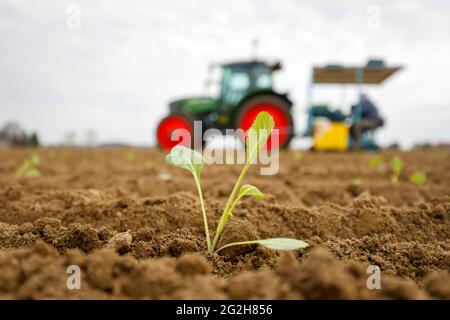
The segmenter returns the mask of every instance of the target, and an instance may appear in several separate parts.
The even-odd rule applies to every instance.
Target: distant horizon
[[[40,144],[39,147],[48,148],[132,148],[139,149],[141,148],[146,149],[159,148],[158,144],[136,144],[125,141],[116,141],[112,140],[110,141],[103,141],[90,145],[86,143],[76,143],[72,145],[67,145],[62,142],[60,143]],[[439,141],[432,143],[426,141],[418,142],[406,147],[399,144],[399,149],[403,151],[411,150],[415,148],[429,146],[432,148],[450,148],[450,140],[445,141]],[[308,140],[311,138],[294,137],[292,142],[288,149],[297,150],[308,151],[310,143]],[[233,141],[231,137],[227,137],[225,141],[212,143],[214,147],[220,146],[221,144],[226,148],[243,148],[242,142],[238,141]],[[393,147],[396,143],[394,142],[389,145],[380,145],[381,148],[385,150]],[[208,144],[209,148],[212,145]]]

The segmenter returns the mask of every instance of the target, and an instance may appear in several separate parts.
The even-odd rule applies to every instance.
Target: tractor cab
[[[278,61],[272,64],[260,61],[251,61],[249,62],[242,62],[223,64],[221,66],[223,70],[221,82],[220,96],[221,110],[226,113],[228,109],[233,109],[240,103],[242,99],[253,93],[260,91],[272,91],[273,83],[273,72],[281,69],[281,65]]]

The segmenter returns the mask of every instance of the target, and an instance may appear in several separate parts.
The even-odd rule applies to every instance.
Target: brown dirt
[[[450,299],[450,153],[444,149],[401,153],[405,168],[397,185],[391,184],[389,168],[370,169],[368,165],[371,154],[320,154],[291,151],[282,154],[279,173],[274,176],[259,176],[255,166],[245,181],[259,187],[266,195],[263,201],[245,199],[237,208],[219,243],[270,237],[292,237],[306,240],[312,247],[291,253],[280,253],[256,246],[225,250],[220,254],[207,253],[201,215],[194,185],[190,174],[165,163],[163,154],[155,150],[135,150],[135,157],[129,157],[129,150],[87,150],[39,149],[41,176],[34,178],[18,178],[14,176],[15,169],[32,152],[28,150],[0,150],[0,298],[63,298],[240,299],[305,299],[328,298],[351,299],[383,298],[404,299],[429,298]],[[240,166],[215,165],[205,167],[202,180],[210,226],[213,231],[226,199],[240,171]],[[368,290],[366,268],[371,264],[379,265],[382,275],[381,290]],[[68,290],[66,267],[74,264],[81,268],[81,290]],[[415,170],[425,171],[428,179],[425,186],[416,186],[408,181],[408,175]],[[387,152],[382,155],[388,160],[395,154]]]

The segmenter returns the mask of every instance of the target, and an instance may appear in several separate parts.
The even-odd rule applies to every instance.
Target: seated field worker
[[[361,146],[361,137],[365,132],[373,130],[380,127],[384,125],[384,119],[380,115],[377,108],[369,99],[364,93],[360,97],[360,102],[356,105],[352,106],[352,113],[354,116],[356,112],[360,112],[360,120],[354,123],[351,128],[351,133],[354,139],[355,143],[355,148],[360,150]]]

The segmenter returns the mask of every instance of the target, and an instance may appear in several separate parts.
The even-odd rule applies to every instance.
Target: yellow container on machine
[[[313,136],[313,146],[314,150],[331,151],[346,151],[348,148],[349,133],[349,129],[348,125],[344,122],[316,121],[314,125]]]

